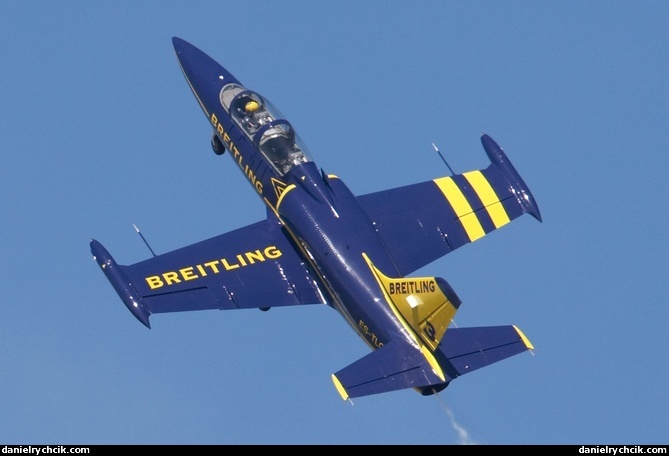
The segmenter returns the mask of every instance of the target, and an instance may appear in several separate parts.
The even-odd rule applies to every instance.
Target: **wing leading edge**
[[[541,222],[540,212],[529,189],[499,145],[487,135],[483,135],[480,140],[491,162],[487,168],[441,178],[430,181],[359,196],[359,201],[370,216],[394,259],[402,275],[407,275],[465,244],[472,242],[501,227],[527,212]]]
[[[150,327],[148,317],[154,313],[158,313],[214,309],[268,308],[278,306],[327,303],[309,270],[298,254],[293,244],[284,233],[277,219],[269,218],[263,221],[130,265],[118,265],[104,247],[96,239],[90,242],[91,251],[110,282],[130,311],[146,326]]]

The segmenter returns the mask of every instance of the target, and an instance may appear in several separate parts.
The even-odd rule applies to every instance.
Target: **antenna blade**
[[[435,150],[439,155],[446,165],[451,173],[451,175],[453,175],[455,174],[453,170],[448,163],[440,151],[434,143],[432,143],[432,145]]]
[[[134,227],[136,231],[139,235],[150,251],[155,258],[156,254],[155,253],[149,244],[140,231],[140,230],[133,222],[133,227]]]

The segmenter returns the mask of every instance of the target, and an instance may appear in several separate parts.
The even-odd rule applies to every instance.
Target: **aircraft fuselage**
[[[198,49],[183,41],[175,38],[174,43],[182,70],[211,125],[215,134],[214,143],[225,148],[268,208],[273,211],[300,249],[306,262],[319,280],[320,287],[327,296],[327,303],[337,309],[356,332],[375,350],[396,337],[403,337],[415,345],[414,339],[389,306],[370,266],[370,262],[389,276],[400,276],[371,221],[353,194],[339,178],[322,173],[308,157],[308,152],[295,133],[292,127],[264,97],[247,89],[223,67]],[[277,150],[286,154],[286,146],[292,155],[300,155],[289,164],[283,165],[273,155]],[[271,115],[252,126],[250,118],[266,108]],[[274,148],[269,145],[273,142],[285,143]],[[249,106],[248,112],[244,112],[244,106]]]
[[[383,292],[377,284],[369,265],[365,259],[364,254],[378,267],[390,274],[396,274],[395,269],[370,220],[348,188],[338,178],[321,174],[313,163],[307,163],[291,172],[290,181],[295,181],[294,188],[289,187],[285,195],[281,198],[278,211],[281,220],[302,248],[329,295],[331,304],[337,309],[372,348],[378,348],[392,338],[394,332],[401,331],[402,327],[386,303]]]

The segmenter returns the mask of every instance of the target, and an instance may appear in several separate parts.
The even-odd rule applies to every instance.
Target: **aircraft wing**
[[[529,213],[541,222],[541,216],[532,194],[503,151],[489,136],[483,135],[481,139],[484,148],[491,162],[487,168],[369,194],[359,196],[358,200],[370,216],[394,259],[402,275],[407,275],[465,244],[476,240],[525,213]]]
[[[128,308],[143,323],[149,328],[148,318],[149,314],[210,309],[221,309],[268,308],[278,306],[325,303],[325,299],[294,245],[284,233],[278,220],[272,217],[263,221],[130,265],[118,265],[104,247],[96,240],[91,240],[91,250],[97,262]]]

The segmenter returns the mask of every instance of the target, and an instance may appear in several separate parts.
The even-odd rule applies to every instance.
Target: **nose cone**
[[[238,80],[224,68],[209,56],[199,49],[186,41],[177,37],[173,37],[172,41],[181,69],[198,101],[207,115],[212,112],[212,108],[218,104],[220,90],[225,85],[232,82],[240,84]]]

